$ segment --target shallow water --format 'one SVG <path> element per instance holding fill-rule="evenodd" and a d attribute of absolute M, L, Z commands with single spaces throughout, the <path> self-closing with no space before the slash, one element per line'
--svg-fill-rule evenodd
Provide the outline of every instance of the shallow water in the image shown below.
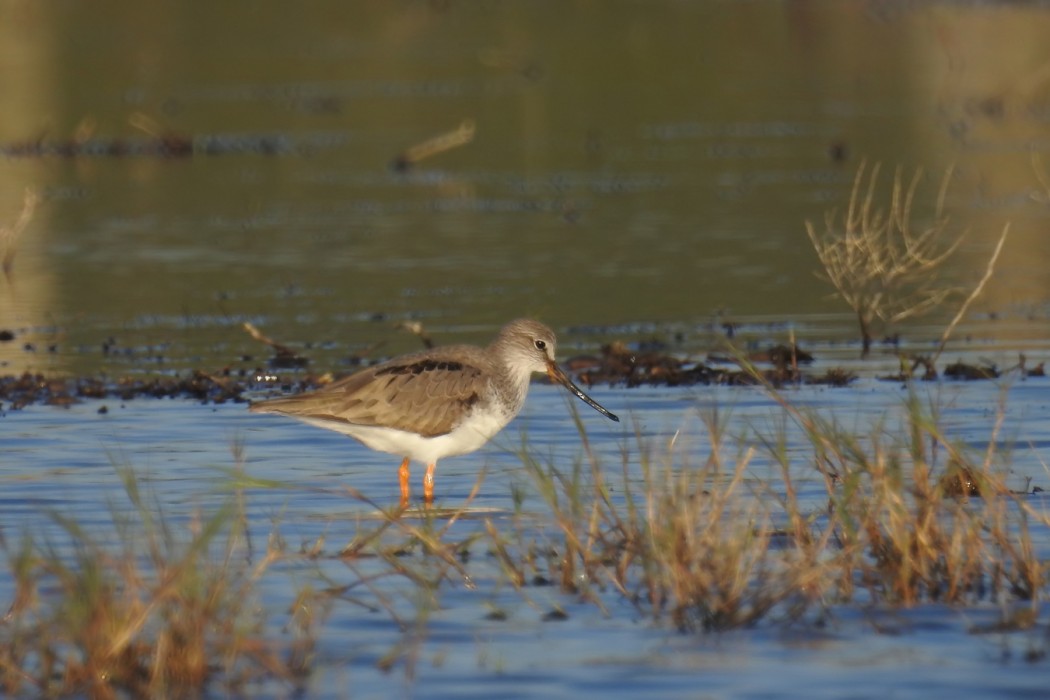
<path fill-rule="evenodd" d="M 0 327 L 16 337 L 0 343 L 0 371 L 123 375 L 263 367 L 270 353 L 240 329 L 245 320 L 310 357 L 313 371 L 349 371 L 357 354 L 372 360 L 420 347 L 396 322 L 420 318 L 438 342 L 487 342 L 501 323 L 523 314 L 543 319 L 559 331 L 562 358 L 613 340 L 662 343 L 670 352 L 695 359 L 723 349 L 727 323 L 748 350 L 796 337 L 818 356 L 814 372 L 842 366 L 862 376 L 849 389 L 789 388 L 790 399 L 861 433 L 902 422 L 904 388 L 873 377 L 897 371 L 896 351 L 930 353 L 956 306 L 884 330 L 901 338 L 861 362 L 853 317 L 819 279 L 804 225 L 845 204 L 861 160 L 926 169 L 916 213 L 929 217 L 941 171 L 956 168 L 948 199 L 953 225 L 971 232 L 944 277 L 968 287 L 976 282 L 1005 222 L 1013 223 L 996 275 L 952 338 L 945 358 L 1012 366 L 1023 351 L 1032 367 L 1050 356 L 1047 187 L 1038 177 L 1049 162 L 1050 81 L 1045 64 L 1050 12 L 1037 3 L 555 3 L 506 1 L 495 3 L 322 4 L 291 14 L 281 6 L 231 10 L 184 2 L 106 12 L 79 3 L 9 3 L 0 8 L 0 67 L 10 80 L 0 97 L 0 226 L 15 219 L 27 186 L 43 197 L 0 286 Z M 1045 619 L 1028 632 L 970 634 L 1000 614 L 993 606 L 957 610 L 931 605 L 900 611 L 834 606 L 824 626 L 760 626 L 722 634 L 680 634 L 652 621 L 612 591 L 598 592 L 605 611 L 547 585 L 514 590 L 479 546 L 467 566 L 476 587 L 441 585 L 417 649 L 383 673 L 375 665 L 407 638 L 390 615 L 337 599 L 319 630 L 318 664 L 307 689 L 310 697 L 613 695 L 745 697 L 1042 697 L 1046 660 L 1024 661 L 1026 651 L 1047 651 Z M 109 539 L 114 516 L 131 512 L 117 467 L 127 464 L 167 518 L 192 530 L 200 516 L 241 492 L 252 540 L 260 547 L 276 528 L 292 551 L 319 543 L 328 556 L 377 520 L 373 506 L 350 496 L 353 488 L 385 508 L 396 498 L 396 458 L 370 452 L 344 437 L 228 404 L 145 399 L 86 401 L 65 409 L 37 405 L 0 414 L 0 526 L 5 538 L 24 531 L 62 542 L 56 512 Z M 673 439 L 676 470 L 703 462 L 708 451 L 703 419 L 717 411 L 731 436 L 783 435 L 804 507 L 818 513 L 827 495 L 801 432 L 760 388 L 633 389 L 597 386 L 588 391 L 625 420 L 617 425 L 575 405 L 611 484 L 622 478 L 623 450 L 632 455 L 626 479 L 638 484 L 640 451 L 660 459 Z M 522 450 L 565 471 L 583 456 L 565 392 L 537 384 L 522 416 L 483 450 L 438 465 L 438 504 L 458 508 L 486 474 L 466 516 L 448 534 L 463 539 L 490 518 L 501 532 L 545 522 L 547 510 L 522 465 Z M 1009 486 L 1050 488 L 1047 379 L 920 385 L 952 439 L 981 452 L 1002 409 L 998 447 L 1010 446 Z M 344 583 L 380 564 L 326 558 L 286 562 L 258 585 L 278 637 L 295 590 L 323 575 Z M 474 141 L 398 173 L 390 164 L 399 153 L 466 120 L 477 127 Z M 173 133 L 193 142 L 191 158 L 103 154 L 99 144 L 140 144 Z M 399 616 L 418 616 L 419 593 L 398 578 L 385 578 Z M 758 450 L 746 478 L 757 487 L 774 482 L 774 461 Z M 87 144 L 75 158 L 55 148 L 27 156 L 26 145 Z M 1035 544 L 1050 559 L 1050 534 L 1036 532 Z M 235 473 L 242 447 L 247 478 Z"/>
<path fill-rule="evenodd" d="M 611 589 L 596 593 L 604 609 L 552 586 L 528 584 L 517 592 L 480 543 L 463 567 L 473 586 L 455 575 L 438 589 L 418 640 L 402 628 L 366 589 L 334 602 L 319 629 L 316 668 L 308 683 L 310 697 L 376 697 L 398 692 L 417 697 L 576 696 L 585 691 L 615 695 L 781 697 L 924 697 L 935 690 L 965 697 L 1036 697 L 1045 675 L 1045 661 L 1024 661 L 1026 651 L 1046 648 L 1043 624 L 1025 632 L 972 634 L 1000 620 L 1000 609 L 990 602 L 959 610 L 928 603 L 909 610 L 833 605 L 823 620 L 785 626 L 769 619 L 752 628 L 714 634 L 682 634 L 640 612 Z M 371 452 L 343 436 L 277 417 L 248 414 L 241 405 L 206 406 L 178 400 L 135 400 L 98 414 L 99 402 L 85 402 L 67 410 L 35 406 L 4 415 L 5 445 L 0 464 L 5 501 L 0 526 L 6 537 L 24 531 L 62 542 L 51 513 L 63 513 L 99 533 L 111 532 L 110 518 L 129 509 L 115 465 L 131 465 L 143 489 L 171 523 L 191 523 L 231 497 L 234 444 L 243 446 L 245 479 L 240 479 L 248 528 L 257 549 L 276 530 L 291 551 L 316 547 L 332 555 L 359 532 L 381 521 L 372 506 L 350 496 L 349 486 L 385 508 L 396 502 L 396 458 Z M 674 436 L 678 459 L 699 463 L 708 449 L 699 417 L 717 407 L 724 415 L 729 435 L 784 434 L 803 505 L 819 512 L 826 494 L 819 476 L 810 470 L 804 438 L 761 389 L 718 387 L 693 391 L 596 389 L 593 396 L 626 418 L 617 426 L 584 408 L 580 415 L 617 500 L 622 447 L 633 453 L 627 478 L 641 482 L 637 453 L 648 443 L 659 456 Z M 486 476 L 466 516 L 454 523 L 445 538 L 457 541 L 482 530 L 485 517 L 506 534 L 550 516 L 521 462 L 522 440 L 536 458 L 565 470 L 583 455 L 566 394 L 553 386 L 535 385 L 523 414 L 480 452 L 442 461 L 436 479 L 437 506 L 455 508 L 466 501 L 482 469 Z M 323 557 L 315 560 L 289 560 L 260 579 L 258 590 L 278 636 L 291 600 L 304 583 L 350 584 L 374 573 L 391 612 L 412 625 L 423 605 L 419 589 L 399 577 L 384 576 L 382 561 Z M 1027 379 L 1007 388 L 1011 483 L 1050 486 L 1042 461 L 1050 408 L 1044 399 L 1046 379 Z M 792 401 L 835 415 L 843 426 L 861 431 L 881 418 L 889 429 L 904 413 L 902 388 L 891 383 L 864 381 L 852 388 L 787 390 Z M 950 435 L 979 449 L 987 440 L 1001 390 L 992 382 L 920 386 L 943 409 L 942 420 Z M 776 466 L 759 449 L 746 477 L 756 484 L 777 483 Z M 400 644 L 411 650 L 386 673 L 375 665 Z M 1034 541 L 1050 558 L 1050 533 L 1036 529 Z M 1043 494 L 1032 494 L 1029 502 L 1046 511 Z M 545 619 L 557 609 L 565 619 Z M 407 561 L 424 565 L 417 552 Z M 519 510 L 513 493 L 524 494 Z M 498 609 L 506 619 L 488 619 Z"/>

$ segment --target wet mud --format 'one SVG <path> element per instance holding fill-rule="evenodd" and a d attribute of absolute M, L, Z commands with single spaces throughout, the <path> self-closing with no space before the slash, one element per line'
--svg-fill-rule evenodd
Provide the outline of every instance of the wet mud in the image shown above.
<path fill-rule="evenodd" d="M 0 376 L 0 410 L 17 410 L 32 404 L 68 406 L 82 399 L 108 399 L 123 401 L 141 398 L 181 398 L 207 403 L 248 402 L 247 394 L 262 391 L 292 393 L 317 388 L 370 363 L 388 359 L 380 357 L 366 360 L 357 355 L 347 360 L 352 369 L 336 371 L 310 370 L 310 358 L 251 329 L 254 337 L 269 348 L 270 357 L 261 365 L 250 368 L 243 366 L 252 359 L 246 355 L 215 371 L 196 369 L 182 373 L 152 374 L 144 367 L 141 375 L 112 376 L 106 375 L 65 377 L 33 372 Z M 582 386 L 604 385 L 625 387 L 714 385 L 747 386 L 766 384 L 775 387 L 806 384 L 846 388 L 858 378 L 855 372 L 838 366 L 817 372 L 808 369 L 815 359 L 811 353 L 795 345 L 778 344 L 746 355 L 708 354 L 701 361 L 667 351 L 658 343 L 642 343 L 632 347 L 621 340 L 603 345 L 598 354 L 572 356 L 564 362 L 565 370 Z M 1044 376 L 1043 363 L 1030 367 L 1023 354 L 1015 366 L 1002 370 L 992 365 L 952 362 L 940 374 L 928 358 L 901 359 L 901 372 L 877 377 L 884 381 L 937 380 L 941 378 L 966 381 L 995 379 L 1007 371 L 1018 371 L 1024 376 Z M 14 340 L 13 332 L 0 329 L 0 340 Z"/>

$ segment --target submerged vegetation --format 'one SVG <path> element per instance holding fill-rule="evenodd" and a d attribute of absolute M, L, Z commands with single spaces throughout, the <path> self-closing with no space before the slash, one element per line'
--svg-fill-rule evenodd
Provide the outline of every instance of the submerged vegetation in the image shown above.
<path fill-rule="evenodd" d="M 316 668 L 318 638 L 327 618 L 344 605 L 383 613 L 402 639 L 374 662 L 382 669 L 400 668 L 412 678 L 428 626 L 445 590 L 465 587 L 487 597 L 495 590 L 515 589 L 531 607 L 538 586 L 546 586 L 564 601 L 588 601 L 605 610 L 617 599 L 676 630 L 713 632 L 757 625 L 820 624 L 844 606 L 899 608 L 935 602 L 956 606 L 993 604 L 1001 610 L 1000 632 L 1041 626 L 1040 605 L 1048 595 L 1050 519 L 1036 486 L 1013 491 L 1004 483 L 1012 454 L 1001 449 L 1003 406 L 981 450 L 952 438 L 937 411 L 910 391 L 900 415 L 854 431 L 768 385 L 764 389 L 783 419 L 775 428 L 731 431 L 729 417 L 715 409 L 695 412 L 693 421 L 662 445 L 641 433 L 624 443 L 620 465 L 606 464 L 589 446 L 582 422 L 576 421 L 586 449 L 569 465 L 539 459 L 525 443 L 520 454 L 524 468 L 513 489 L 515 512 L 500 514 L 470 511 L 475 493 L 452 510 L 383 509 L 356 491 L 348 494 L 374 514 L 353 523 L 348 544 L 333 550 L 321 539 L 293 550 L 276 530 L 260 548 L 249 537 L 253 515 L 245 488 L 295 487 L 251 482 L 240 467 L 231 471 L 233 497 L 213 512 L 179 520 L 142 495 L 132 469 L 118 467 L 131 508 L 113 511 L 112 534 L 55 513 L 59 535 L 3 533 L 7 563 L 3 588 L 11 599 L 0 629 L 0 683 L 7 694 L 196 695 L 211 687 L 237 693 L 265 684 L 302 688 Z M 289 567 L 299 573 L 286 601 L 264 603 L 261 584 Z M 787 449 L 792 430 L 805 447 Z M 556 603 L 543 619 L 567 615 Z M 488 619 L 507 616 L 497 605 Z M 285 618 L 274 623 L 263 610 Z"/>

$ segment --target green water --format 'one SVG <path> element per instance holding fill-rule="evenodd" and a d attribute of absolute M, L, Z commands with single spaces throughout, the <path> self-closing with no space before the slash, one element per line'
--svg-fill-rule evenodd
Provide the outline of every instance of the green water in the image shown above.
<path fill-rule="evenodd" d="M 239 329 L 245 319 L 289 344 L 326 344 L 335 357 L 382 341 L 384 354 L 417 347 L 418 341 L 392 328 L 399 319 L 421 317 L 441 340 L 483 341 L 509 317 L 537 315 L 564 333 L 578 327 L 646 328 L 667 323 L 696 329 L 717 318 L 808 322 L 834 315 L 832 336 L 853 337 L 852 321 L 818 278 L 803 224 L 845 204 L 854 171 L 863 158 L 932 172 L 916 208 L 929 211 L 942 170 L 957 167 L 949 204 L 955 224 L 972 232 L 948 276 L 972 283 L 1007 219 L 1014 223 L 999 273 L 974 312 L 1018 321 L 981 332 L 1043 339 L 1048 299 L 1046 201 L 1031 156 L 1046 153 L 1050 90 L 1046 43 L 1050 12 L 1026 5 L 839 3 L 424 2 L 207 5 L 175 2 L 144 5 L 9 2 L 0 7 L 1 144 L 149 138 L 149 132 L 183 134 L 199 144 L 195 157 L 8 157 L 0 161 L 0 222 L 15 219 L 26 186 L 45 197 L 17 246 L 12 275 L 0 292 L 0 327 L 16 330 L 18 340 L 0 345 L 5 366 L 77 373 L 114 367 L 98 348 L 109 338 L 149 367 L 222 366 L 260 348 Z M 474 141 L 397 174 L 389 165 L 401 151 L 466 121 L 476 124 Z M 207 156 L 201 145 L 214 138 L 228 145 L 261 137 L 280 146 L 271 154 L 247 147 Z"/>

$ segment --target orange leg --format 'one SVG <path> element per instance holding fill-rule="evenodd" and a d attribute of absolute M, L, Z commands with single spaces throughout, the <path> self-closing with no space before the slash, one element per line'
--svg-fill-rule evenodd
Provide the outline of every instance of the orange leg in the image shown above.
<path fill-rule="evenodd" d="M 424 477 L 423 483 L 424 489 L 424 502 L 429 506 L 433 501 L 434 471 L 436 466 L 436 462 L 428 464 Z"/>
<path fill-rule="evenodd" d="M 399 471 L 399 479 L 401 499 L 401 506 L 404 507 L 408 504 L 410 492 L 409 481 L 410 474 L 409 465 L 410 460 L 406 457 L 401 464 Z"/>

